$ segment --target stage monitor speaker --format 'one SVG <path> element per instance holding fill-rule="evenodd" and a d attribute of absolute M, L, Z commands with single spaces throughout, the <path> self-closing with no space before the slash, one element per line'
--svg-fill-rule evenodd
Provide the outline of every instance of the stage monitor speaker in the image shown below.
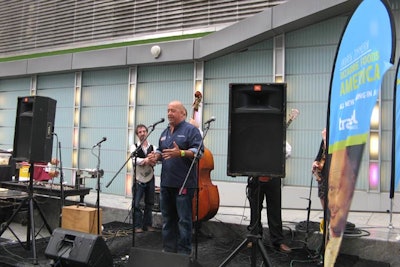
<path fill-rule="evenodd" d="M 228 139 L 228 151 L 227 174 L 230 176 L 260 176 L 285 177 L 286 123 L 286 83 L 268 83 L 266 84 L 229 84 L 229 116 Z"/>
<path fill-rule="evenodd" d="M 109 250 L 105 242 L 101 236 L 74 231 L 60 228 L 56 228 L 53 233 L 47 246 L 45 252 L 46 257 L 55 260 L 55 266 L 69 267 L 108 267 L 113 266 L 113 259 Z"/>
<path fill-rule="evenodd" d="M 13 151 L 13 158 L 17 161 L 40 162 L 48 162 L 51 160 L 53 141 L 53 134 L 56 105 L 56 100 L 47 97 L 39 96 L 28 96 L 26 97 L 18 97 L 16 118 Z"/>
<path fill-rule="evenodd" d="M 174 267 L 202 267 L 197 261 L 193 260 L 187 255 L 158 251 L 147 249 L 132 247 L 129 256 L 127 267 L 159 267 L 163 266 Z"/>

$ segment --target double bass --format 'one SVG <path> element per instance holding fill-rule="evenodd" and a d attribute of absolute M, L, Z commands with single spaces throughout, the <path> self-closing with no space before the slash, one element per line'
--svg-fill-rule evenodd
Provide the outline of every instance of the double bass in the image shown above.
<path fill-rule="evenodd" d="M 219 208 L 219 196 L 218 187 L 211 182 L 210 174 L 214 167 L 214 161 L 213 156 L 210 150 L 204 147 L 204 151 L 203 155 L 200 159 L 198 165 L 198 188 L 197 197 L 196 193 L 192 201 L 192 221 L 207 221 L 215 216 Z M 195 115 L 198 111 L 202 96 L 201 92 L 196 91 L 195 95 L 195 99 L 193 105 L 193 111 L 192 120 L 195 121 Z"/>

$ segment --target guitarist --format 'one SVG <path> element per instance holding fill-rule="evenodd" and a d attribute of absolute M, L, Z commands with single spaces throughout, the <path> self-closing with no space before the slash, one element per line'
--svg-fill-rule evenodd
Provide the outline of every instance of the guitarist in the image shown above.
<path fill-rule="evenodd" d="M 312 165 L 312 172 L 314 175 L 318 184 L 318 196 L 320 199 L 322 208 L 324 209 L 325 207 L 325 195 L 327 191 L 327 173 L 328 169 L 326 165 L 325 164 L 327 154 L 326 145 L 326 128 L 324 128 L 321 133 L 322 137 L 319 150 L 317 155 Z"/>
<path fill-rule="evenodd" d="M 142 124 L 138 124 L 136 127 L 135 132 L 139 140 L 137 143 L 131 145 L 130 150 L 131 153 L 136 151 L 137 147 L 142 143 L 141 147 L 138 149 L 136 161 L 132 160 L 133 166 L 136 162 L 136 183 L 132 188 L 132 192 L 135 196 L 133 206 L 135 233 L 141 233 L 144 231 L 149 231 L 153 232 L 156 230 L 152 226 L 152 212 L 154 204 L 155 190 L 154 168 L 154 164 L 148 156 L 157 148 L 144 139 L 148 133 L 148 128 Z M 145 205 L 142 213 L 140 206 L 140 202 L 143 197 Z"/>
<path fill-rule="evenodd" d="M 321 205 L 324 211 L 324 217 L 320 223 L 320 231 L 325 234 L 328 228 L 324 221 L 329 221 L 329 210 L 325 208 L 327 203 L 328 181 L 328 173 L 329 169 L 328 165 L 329 161 L 327 161 L 327 156 L 328 156 L 326 144 L 326 128 L 324 128 L 321 133 L 322 138 L 319 149 L 318 153 L 312 165 L 312 172 L 315 177 L 318 184 L 318 196 L 320 199 Z M 324 255 L 325 247 L 327 241 L 328 235 L 324 235 L 323 242 L 320 251 L 319 250 L 320 255 Z"/>

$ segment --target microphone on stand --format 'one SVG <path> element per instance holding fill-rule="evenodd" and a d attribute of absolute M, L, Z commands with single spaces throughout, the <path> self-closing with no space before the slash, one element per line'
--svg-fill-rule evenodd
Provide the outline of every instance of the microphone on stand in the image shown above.
<path fill-rule="evenodd" d="M 106 141 L 107 139 L 107 137 L 103 137 L 102 140 L 101 140 L 97 143 L 94 145 L 93 144 L 93 148 L 100 145 L 102 143 Z"/>
<path fill-rule="evenodd" d="M 216 120 L 217 119 L 213 116 L 203 124 L 208 124 Z"/>
<path fill-rule="evenodd" d="M 164 117 L 163 119 L 162 117 L 161 119 L 153 124 L 150 125 L 149 128 L 153 128 L 157 125 L 165 121 Z"/>

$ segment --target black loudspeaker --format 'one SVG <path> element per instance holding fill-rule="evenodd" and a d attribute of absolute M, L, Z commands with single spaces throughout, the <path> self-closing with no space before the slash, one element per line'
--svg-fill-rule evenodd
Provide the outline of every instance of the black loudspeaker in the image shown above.
<path fill-rule="evenodd" d="M 228 141 L 228 151 L 227 174 L 230 176 L 260 176 L 285 177 L 286 124 L 286 83 L 272 83 L 270 84 L 229 84 L 229 118 Z"/>
<path fill-rule="evenodd" d="M 48 162 L 51 160 L 53 140 L 53 134 L 56 105 L 56 100 L 47 97 L 37 96 L 28 96 L 26 97 L 18 97 L 16 120 L 13 151 L 13 158 L 17 161 L 40 162 Z"/>
<path fill-rule="evenodd" d="M 53 232 L 45 252 L 46 257 L 55 260 L 55 266 L 61 266 L 65 267 L 69 266 L 74 267 L 108 267 L 113 266 L 113 259 L 109 250 L 105 242 L 101 236 L 79 232 L 60 228 L 56 228 Z"/>
<path fill-rule="evenodd" d="M 201 267 L 201 265 L 194 260 L 193 260 L 187 255 L 157 251 L 153 250 L 133 247 L 132 246 L 129 256 L 127 267 Z"/>

